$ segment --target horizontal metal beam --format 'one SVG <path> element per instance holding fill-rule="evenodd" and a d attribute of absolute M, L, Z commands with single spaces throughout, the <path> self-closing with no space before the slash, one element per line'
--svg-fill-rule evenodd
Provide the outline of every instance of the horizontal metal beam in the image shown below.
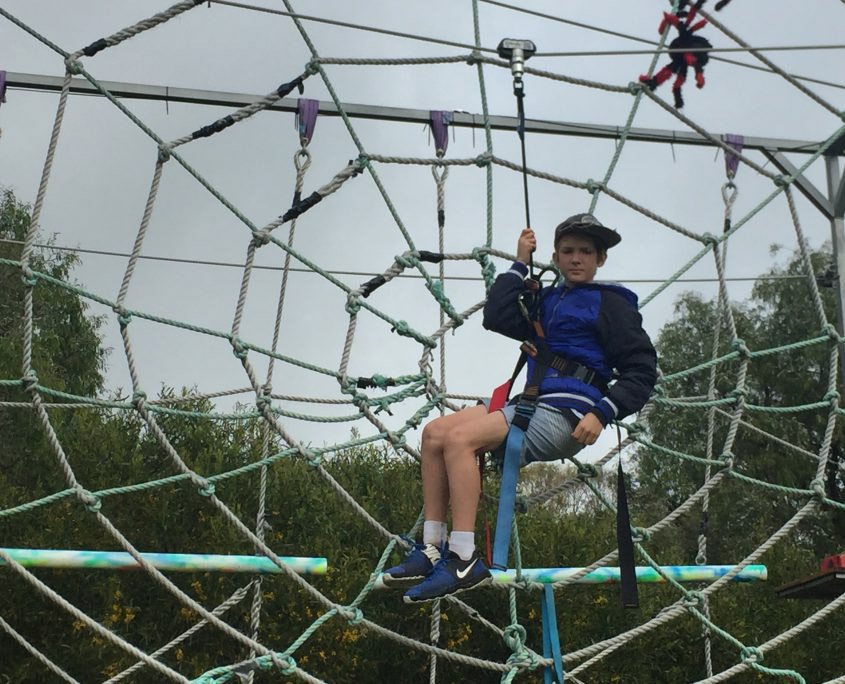
<path fill-rule="evenodd" d="M 784 174 L 795 177 L 793 184 L 808 200 L 822 212 L 827 219 L 832 219 L 834 215 L 833 206 L 830 200 L 820 191 L 802 174 L 798 174 L 798 169 L 787 159 L 783 153 L 772 150 L 763 150 L 764 155 Z"/>
<path fill-rule="evenodd" d="M 259 100 L 263 95 L 214 91 L 108 81 L 101 81 L 102 86 L 116 96 L 122 98 L 209 105 L 238 108 Z M 595 124 L 526 119 L 526 130 L 533 133 L 611 139 L 619 139 L 621 127 Z M 354 118 L 428 124 L 430 115 L 429 110 L 343 103 L 344 112 Z M 628 136 L 628 140 L 683 145 L 714 146 L 713 142 L 695 132 L 644 128 L 632 128 Z M 744 136 L 744 148 L 749 149 L 788 152 L 815 153 L 819 148 L 821 142 L 786 139 Z M 13 72 L 7 72 L 7 86 L 11 89 L 22 89 L 40 91 L 60 91 L 64 79 L 59 77 Z M 452 126 L 483 129 L 483 115 L 461 111 L 454 111 Z M 499 130 L 515 130 L 517 125 L 516 116 L 490 116 L 491 128 Z M 73 78 L 70 92 L 81 94 L 101 95 L 86 79 Z M 297 98 L 284 98 L 268 109 L 294 113 L 297 108 Z M 320 101 L 320 112 L 325 115 L 340 116 L 333 102 Z M 845 153 L 840 148 L 836 154 Z"/>
<path fill-rule="evenodd" d="M 112 551 L 20 549 L 15 548 L 0 548 L 0 569 L 5 564 L 4 555 L 26 567 L 44 568 L 123 569 L 136 569 L 141 567 L 129 553 Z M 207 572 L 212 571 L 275 574 L 286 572 L 268 558 L 260 556 L 180 553 L 143 553 L 139 555 L 152 566 L 161 570 L 177 572 Z M 281 556 L 278 560 L 298 574 L 326 575 L 327 570 L 327 559 L 322 557 L 295 557 Z"/>
<path fill-rule="evenodd" d="M 733 565 L 699 565 L 694 566 L 661 566 L 660 572 L 650 566 L 638 566 L 635 569 L 637 583 L 667 583 L 667 576 L 677 582 L 713 582 L 735 570 Z M 562 568 L 522 568 L 522 579 L 532 583 L 549 584 L 569 580 L 582 572 L 585 568 L 577 567 L 566 567 Z M 620 580 L 620 569 L 616 567 L 600 567 L 571 581 L 575 584 L 618 584 Z M 769 578 L 766 565 L 747 565 L 730 579 L 738 583 L 765 581 Z M 509 586 L 517 584 L 516 571 L 512 569 L 505 571 L 491 570 L 493 586 Z M 388 589 L 380 575 L 373 588 L 378 589 Z"/>

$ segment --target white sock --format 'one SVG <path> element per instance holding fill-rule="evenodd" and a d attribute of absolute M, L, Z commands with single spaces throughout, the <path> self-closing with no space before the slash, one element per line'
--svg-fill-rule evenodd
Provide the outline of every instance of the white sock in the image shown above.
<path fill-rule="evenodd" d="M 445 522 L 430 520 L 425 520 L 423 528 L 423 544 L 432 544 L 439 547 L 445 543 L 447 536 L 447 525 Z"/>
<path fill-rule="evenodd" d="M 474 531 L 461 531 L 453 530 L 449 537 L 449 549 L 458 555 L 462 560 L 466 561 L 471 558 L 475 550 Z"/>

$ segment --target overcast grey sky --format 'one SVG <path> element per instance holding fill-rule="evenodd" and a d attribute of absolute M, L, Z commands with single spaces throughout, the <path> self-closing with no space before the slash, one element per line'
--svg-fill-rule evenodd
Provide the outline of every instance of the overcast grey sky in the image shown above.
<path fill-rule="evenodd" d="M 265 94 L 301 72 L 310 55 L 290 18 L 212 4 L 203 6 L 84 61 L 89 73 L 102 80 Z M 70 100 L 41 223 L 61 246 L 130 252 L 143 210 L 157 153 L 154 143 L 103 98 L 73 96 Z M 264 112 L 215 136 L 181 148 L 186 159 L 259 226 L 289 207 L 294 181 L 292 158 L 299 145 L 291 114 Z M 778 76 L 710 60 L 705 89 L 686 84 L 684 113 L 711 132 L 816 140 L 827 138 L 842 122 Z M 697 233 L 722 231 L 724 162 L 709 149 L 628 142 L 610 185 L 614 190 Z M 299 220 L 294 247 L 324 268 L 381 273 L 407 247 L 370 177 L 355 178 Z M 167 164 L 143 254 L 242 263 L 250 231 L 173 161 Z M 129 326 L 142 384 L 151 396 L 162 386 L 195 386 L 208 393 L 248 385 L 245 373 L 226 342 L 137 319 Z M 240 269 L 144 261 L 139 264 L 126 303 L 131 308 L 224 331 L 230 330 L 241 276 Z M 475 67 L 453 64 L 419 67 L 327 66 L 329 76 L 343 102 L 481 112 Z M 657 286 L 635 281 L 667 277 L 700 249 L 699 245 L 603 195 L 595 213 L 624 235 L 599 277 L 624 282 L 643 298 Z M 348 321 L 343 292 L 317 275 L 291 274 L 279 351 L 320 366 L 337 368 Z M 834 0 L 782 1 L 736 0 L 717 16 L 750 45 L 765 46 L 842 43 L 843 4 Z M 26 201 L 34 200 L 58 96 L 10 89 L 0 111 L 0 182 Z M 162 1 L 58 3 L 34 0 L 4 0 L 3 7 L 69 52 L 168 7 Z M 472 8 L 469 0 L 426 2 L 347 2 L 324 0 L 294 4 L 303 13 L 472 43 Z M 478 314 L 447 339 L 449 391 L 483 395 L 507 376 L 517 353 L 514 343 L 483 331 Z M 481 43 L 494 48 L 502 37 L 531 37 L 542 51 L 640 49 L 642 44 L 482 3 Z M 634 98 L 527 76 L 526 107 L 529 118 L 623 126 Z M 614 141 L 529 134 L 528 166 L 579 181 L 602 177 L 614 152 Z M 379 166 L 378 172 L 419 249 L 438 250 L 434 184 L 428 168 Z M 653 40 L 666 3 L 649 0 L 564 3 L 534 0 L 521 6 Z M 446 252 L 463 252 L 483 244 L 485 232 L 484 170 L 453 167 L 446 185 Z M 755 276 L 772 266 L 769 244 L 796 245 L 785 201 L 781 196 L 731 238 L 728 276 Z M 350 365 L 352 375 L 416 373 L 421 346 L 394 334 L 382 320 L 362 312 Z M 464 50 L 308 22 L 305 26 L 322 56 L 408 57 L 464 54 Z M 534 57 L 530 66 L 623 86 L 647 69 L 651 56 Z M 426 334 L 438 329 L 438 308 L 419 280 L 400 280 L 381 288 L 369 302 Z M 588 193 L 531 179 L 532 221 L 540 239 L 539 259 L 551 253 L 550 231 L 561 218 L 589 207 Z M 125 104 L 164 139 L 177 138 L 228 113 L 224 108 L 173 103 L 129 101 Z M 305 193 L 322 185 L 358 152 L 339 119 L 321 116 L 317 123 Z M 354 120 L 365 149 L 374 154 L 429 157 L 435 153 L 424 126 Z M 0 19 L 1 70 L 62 75 L 62 58 L 4 19 Z M 512 252 L 523 221 L 521 177 L 510 170 L 494 169 L 494 247 Z M 241 337 L 269 348 L 281 274 L 257 270 L 252 279 Z M 768 52 L 777 64 L 790 71 L 842 84 L 842 51 Z M 87 290 L 115 300 L 127 259 L 86 254 L 74 276 Z M 280 363 L 273 382 L 275 393 L 339 397 L 336 381 Z M 681 291 L 691 289 L 712 297 L 714 284 L 673 284 L 642 310 L 647 330 L 655 337 Z M 91 311 L 108 314 L 106 342 L 111 348 L 108 388 L 130 386 L 114 313 L 95 304 Z M 774 189 L 771 181 L 741 166 L 735 216 L 740 218 Z M 514 114 L 510 73 L 484 67 L 491 113 Z M 284 421 L 291 435 L 317 445 L 345 440 L 350 426 Z M 635 126 L 685 130 L 682 123 L 645 98 L 634 121 Z M 799 215 L 813 247 L 829 238 L 829 223 L 800 196 Z M 460 311 L 484 297 L 481 282 L 449 281 L 446 291 Z M 483 134 L 458 129 L 446 156 L 471 157 L 483 152 Z M 515 133 L 495 132 L 494 152 L 517 163 L 520 151 Z M 842 109 L 844 89 L 809 83 L 820 96 Z M 285 404 L 286 408 L 330 415 L 350 414 L 349 408 Z M 259 251 L 258 263 L 280 266 L 285 255 L 270 244 Z M 306 97 L 330 99 L 318 76 L 306 81 Z M 398 427 L 421 402 L 411 401 L 385 422 Z M 687 276 L 714 277 L 713 259 L 703 259 Z M 477 265 L 450 262 L 446 274 L 478 275 Z M 718 47 L 734 46 L 712 26 L 702 32 Z M 807 177 L 824 189 L 823 162 L 816 162 Z M 751 284 L 731 283 L 731 297 L 746 298 Z M 254 0 L 253 4 L 283 10 L 281 2 Z M 251 353 L 262 380 L 267 362 Z M 751 55 L 732 54 L 733 59 L 757 63 Z M 671 101 L 668 83 L 658 93 Z M 365 278 L 343 277 L 355 287 Z M 363 435 L 374 429 L 358 421 Z"/>

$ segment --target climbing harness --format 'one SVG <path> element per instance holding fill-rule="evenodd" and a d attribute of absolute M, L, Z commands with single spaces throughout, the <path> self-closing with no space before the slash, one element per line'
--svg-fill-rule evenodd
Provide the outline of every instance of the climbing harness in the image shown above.
<path fill-rule="evenodd" d="M 520 355 L 511 378 L 494 390 L 489 407 L 490 412 L 500 409 L 507 403 L 513 384 L 530 356 L 534 362 L 533 370 L 524 390 L 519 397 L 506 439 L 492 557 L 492 568 L 504 570 L 508 569 L 508 558 L 516 501 L 516 491 L 525 436 L 536 409 L 541 384 L 548 370 L 553 369 L 562 375 L 573 377 L 598 389 L 603 393 L 607 391 L 607 383 L 591 368 L 552 352 L 546 342 L 545 333 L 539 320 L 539 309 L 542 302 L 537 294 L 528 289 L 523 293 L 534 299 L 529 310 L 520 294 L 519 305 L 524 317 L 530 322 L 536 337 L 535 341 L 523 341 Z M 617 541 L 619 550 L 622 602 L 625 607 L 638 607 L 637 583 L 634 567 L 634 551 L 627 502 L 625 482 L 620 456 L 617 487 Z"/>

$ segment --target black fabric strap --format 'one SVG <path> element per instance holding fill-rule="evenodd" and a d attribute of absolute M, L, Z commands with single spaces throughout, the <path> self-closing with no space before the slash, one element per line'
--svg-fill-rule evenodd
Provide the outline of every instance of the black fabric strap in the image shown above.
<path fill-rule="evenodd" d="M 621 586 L 622 603 L 625 608 L 635 608 L 639 607 L 638 596 L 638 590 L 635 566 L 633 538 L 631 534 L 630 519 L 627 500 L 625 478 L 620 458 L 617 475 L 617 538 Z"/>
<path fill-rule="evenodd" d="M 607 383 L 592 369 L 576 361 L 568 359 L 552 352 L 544 342 L 533 348 L 537 350 L 533 356 L 535 361 L 556 370 L 563 375 L 573 377 L 597 388 L 603 392 L 607 390 Z M 524 350 L 528 343 L 524 343 L 523 350 Z"/>

